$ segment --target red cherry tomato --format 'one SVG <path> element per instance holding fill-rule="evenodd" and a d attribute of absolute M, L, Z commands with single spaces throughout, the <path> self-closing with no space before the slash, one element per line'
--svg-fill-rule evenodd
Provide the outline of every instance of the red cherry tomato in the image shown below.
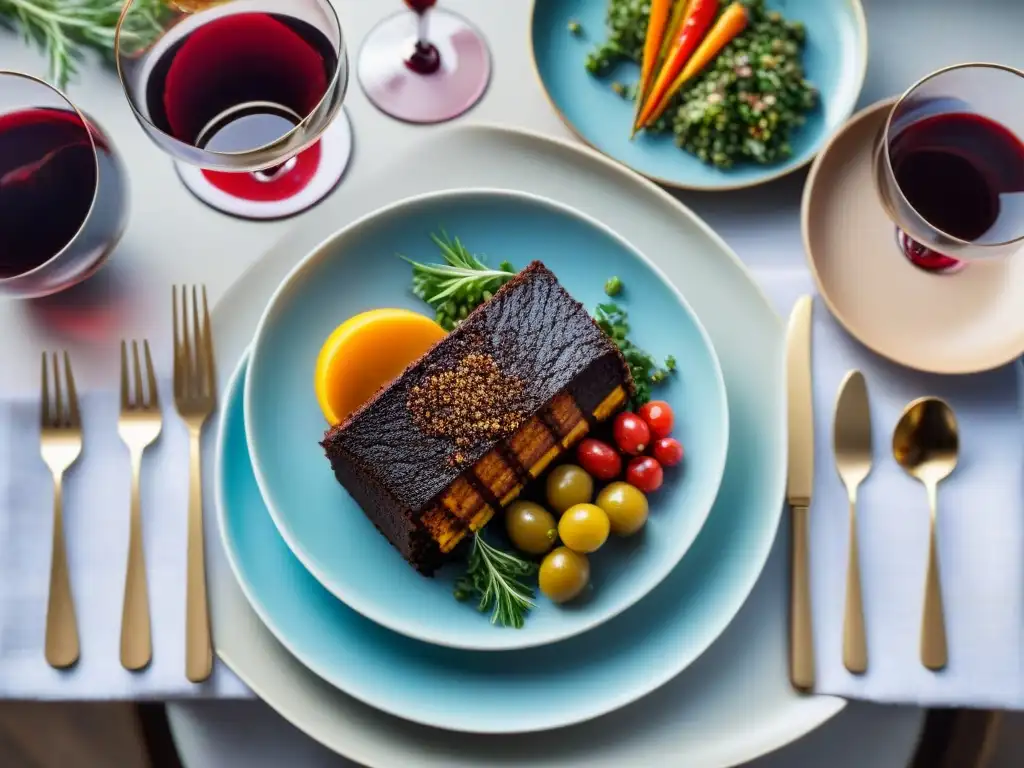
<path fill-rule="evenodd" d="M 652 453 L 654 457 L 662 466 L 671 467 L 678 465 L 682 462 L 684 453 L 683 448 L 680 442 L 673 438 L 668 437 L 656 440 L 652 447 Z"/>
<path fill-rule="evenodd" d="M 622 459 L 619 453 L 610 445 L 600 440 L 592 438 L 586 438 L 580 444 L 577 451 L 579 464 L 591 476 L 600 480 L 610 480 L 616 478 L 622 472 Z"/>
<path fill-rule="evenodd" d="M 634 455 L 642 454 L 650 442 L 651 434 L 648 425 L 639 417 L 635 414 L 630 412 L 622 412 L 615 420 L 613 431 L 615 441 L 621 451 L 627 454 Z"/>
<path fill-rule="evenodd" d="M 652 435 L 657 438 L 669 437 L 674 424 L 674 413 L 670 405 L 664 401 L 649 401 L 639 408 L 638 414 L 649 427 Z"/>
<path fill-rule="evenodd" d="M 660 488 L 663 482 L 663 470 L 661 465 L 655 458 L 644 456 L 633 458 L 626 470 L 626 481 L 644 493 L 651 493 Z"/>

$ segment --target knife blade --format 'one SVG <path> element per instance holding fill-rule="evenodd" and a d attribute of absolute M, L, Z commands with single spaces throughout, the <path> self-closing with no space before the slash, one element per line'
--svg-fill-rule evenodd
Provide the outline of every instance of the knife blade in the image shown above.
<path fill-rule="evenodd" d="M 809 554 L 809 519 L 814 473 L 814 428 L 811 357 L 813 300 L 811 296 L 803 296 L 796 302 L 789 319 L 786 348 L 788 433 L 787 498 L 792 517 L 790 639 L 790 678 L 793 686 L 800 691 L 810 691 L 814 686 L 815 672 L 810 593 Z"/>

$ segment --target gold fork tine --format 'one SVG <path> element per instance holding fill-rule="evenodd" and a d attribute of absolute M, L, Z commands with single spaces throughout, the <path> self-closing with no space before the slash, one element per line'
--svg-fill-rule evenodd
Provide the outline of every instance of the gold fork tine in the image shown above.
<path fill-rule="evenodd" d="M 48 363 L 46 351 L 42 355 L 41 381 L 42 395 L 42 408 L 41 423 L 43 428 L 50 427 L 50 404 L 48 376 Z"/>
<path fill-rule="evenodd" d="M 56 353 L 53 353 L 52 358 L 54 385 L 56 402 L 55 407 L 55 417 L 54 422 L 56 426 L 61 427 L 65 425 L 65 416 L 63 406 L 62 389 L 60 377 L 60 370 L 58 364 L 58 359 Z"/>
<path fill-rule="evenodd" d="M 79 427 L 81 423 L 77 392 L 69 356 L 66 349 L 63 354 L 69 404 L 70 426 L 75 427 Z"/>
<path fill-rule="evenodd" d="M 134 388 L 133 403 L 136 408 L 141 408 L 145 407 L 145 391 L 143 387 L 142 377 L 138 345 L 137 341 L 133 340 L 132 345 L 133 368 Z"/>
<path fill-rule="evenodd" d="M 177 286 L 172 286 L 172 315 L 173 337 L 173 380 L 174 396 L 179 398 L 183 393 L 183 374 L 180 357 L 181 346 L 180 341 L 179 323 L 178 292 Z"/>
<path fill-rule="evenodd" d="M 191 347 L 190 334 L 188 315 L 187 286 L 182 286 L 182 317 L 183 321 L 182 334 L 183 339 L 182 354 L 184 365 L 184 392 L 187 394 L 194 394 L 194 366 Z"/>
<path fill-rule="evenodd" d="M 205 284 L 202 288 L 203 322 L 203 330 L 204 344 L 203 349 L 205 360 L 205 366 L 207 394 L 212 395 L 216 394 L 216 373 L 213 349 L 212 326 L 208 307 L 206 287 Z"/>
<path fill-rule="evenodd" d="M 193 371 L 193 392 L 198 395 L 205 395 L 204 349 L 203 332 L 199 320 L 198 292 L 195 285 L 192 285 L 192 318 L 193 340 L 195 351 L 195 365 Z"/>
<path fill-rule="evenodd" d="M 130 409 L 129 385 L 128 374 L 127 344 L 125 340 L 121 340 L 121 407 L 122 411 Z"/>
<path fill-rule="evenodd" d="M 147 402 L 147 407 L 151 408 L 155 408 L 159 406 L 159 394 L 156 380 L 154 367 L 148 342 L 148 340 L 144 340 L 143 344 L 149 391 L 149 398 Z"/>

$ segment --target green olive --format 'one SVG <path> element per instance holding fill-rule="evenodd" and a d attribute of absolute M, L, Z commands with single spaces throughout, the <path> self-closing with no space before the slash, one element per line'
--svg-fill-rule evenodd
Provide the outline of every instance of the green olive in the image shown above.
<path fill-rule="evenodd" d="M 608 516 L 612 533 L 621 536 L 629 536 L 642 529 L 648 518 L 648 501 L 644 494 L 634 486 L 625 482 L 612 482 L 599 493 L 595 502 Z"/>
<path fill-rule="evenodd" d="M 548 476 L 546 486 L 546 498 L 551 509 L 557 514 L 561 514 L 574 505 L 589 502 L 593 499 L 594 485 L 593 480 L 587 472 L 577 465 L 567 464 L 556 467 Z"/>
<path fill-rule="evenodd" d="M 607 514 L 599 507 L 593 504 L 582 503 L 575 505 L 567 510 L 560 519 L 558 527 L 558 533 L 563 543 L 571 549 L 579 553 L 590 553 L 596 551 L 604 544 L 608 537 L 610 529 L 610 522 Z"/>
<path fill-rule="evenodd" d="M 589 582 L 590 568 L 587 557 L 564 547 L 558 547 L 544 558 L 539 571 L 539 586 L 542 593 L 555 603 L 562 603 L 570 601 L 579 595 Z"/>
<path fill-rule="evenodd" d="M 516 501 L 507 508 L 505 515 L 506 530 L 513 545 L 522 552 L 533 555 L 540 555 L 549 551 L 557 538 L 556 521 L 550 513 L 538 504 L 524 501 Z"/>

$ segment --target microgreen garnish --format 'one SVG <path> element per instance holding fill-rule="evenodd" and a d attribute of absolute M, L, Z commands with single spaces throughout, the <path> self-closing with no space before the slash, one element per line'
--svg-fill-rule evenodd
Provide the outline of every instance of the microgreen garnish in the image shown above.
<path fill-rule="evenodd" d="M 630 369 L 637 389 L 632 402 L 635 409 L 651 399 L 652 385 L 661 384 L 676 368 L 676 359 L 670 355 L 665 361 L 664 367 L 659 367 L 653 356 L 633 343 L 628 337 L 630 329 L 627 311 L 613 301 L 598 305 L 595 317 L 597 324 L 612 340 L 619 348 Z"/>
<path fill-rule="evenodd" d="M 491 611 L 491 623 L 519 629 L 524 625 L 526 615 L 534 606 L 535 589 L 524 581 L 537 573 L 536 565 L 489 545 L 480 533 L 476 533 L 474 539 L 465 574 L 456 581 L 454 592 L 456 599 L 463 601 L 475 596 L 479 598 L 477 608 L 481 613 Z"/>

